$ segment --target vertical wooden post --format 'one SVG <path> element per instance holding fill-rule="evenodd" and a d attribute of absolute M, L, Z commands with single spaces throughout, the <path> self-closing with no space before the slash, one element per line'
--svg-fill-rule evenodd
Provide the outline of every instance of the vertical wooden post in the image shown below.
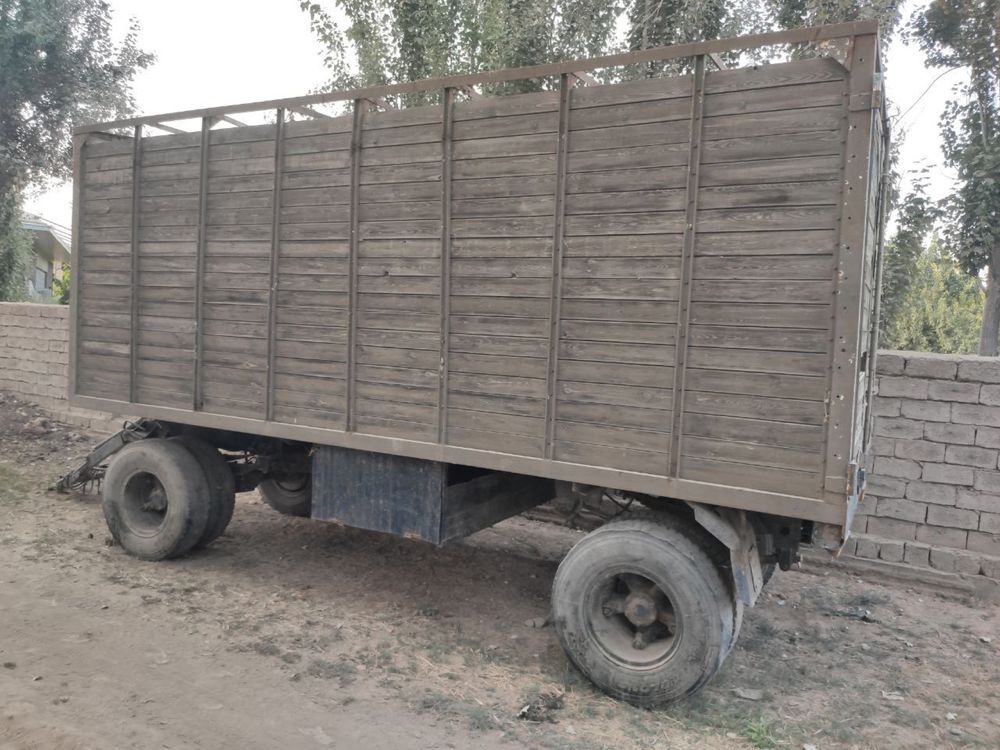
<path fill-rule="evenodd" d="M 554 451 L 560 334 L 561 324 L 562 268 L 564 225 L 570 98 L 573 78 L 564 73 L 560 78 L 559 114 L 557 150 L 551 281 L 551 296 L 549 322 L 549 341 L 545 427 L 544 457 L 552 459 Z"/>
<path fill-rule="evenodd" d="M 865 268 L 865 242 L 868 219 L 869 182 L 871 178 L 871 137 L 874 117 L 872 83 L 874 79 L 877 56 L 877 37 L 873 33 L 854 38 L 850 53 L 850 73 L 845 112 L 845 131 L 843 185 L 836 263 L 831 301 L 833 319 L 828 400 L 827 439 L 824 459 L 823 488 L 835 502 L 843 502 L 844 493 L 852 494 L 853 470 L 851 466 L 857 409 L 858 369 L 863 343 L 858 341 Z M 846 524 L 853 515 L 855 505 L 847 509 Z"/>
<path fill-rule="evenodd" d="M 134 129 L 133 142 L 132 175 L 132 195 L 130 241 L 131 265 L 130 288 L 130 362 L 129 399 L 131 403 L 137 403 L 138 355 L 137 351 L 139 334 L 138 327 L 139 264 L 139 233 L 141 169 L 142 125 L 136 125 Z"/>
<path fill-rule="evenodd" d="M 345 387 L 346 431 L 353 432 L 355 418 L 356 342 L 358 291 L 357 286 L 359 246 L 359 213 L 363 115 L 368 103 L 363 99 L 355 99 L 353 105 L 353 120 L 351 150 L 350 228 L 349 245 L 349 293 L 346 388 Z"/>
<path fill-rule="evenodd" d="M 200 411 L 203 406 L 203 337 L 204 333 L 203 298 L 204 277 L 206 261 L 207 227 L 208 157 L 212 119 L 205 116 L 202 120 L 200 155 L 199 210 L 195 289 L 195 336 L 193 404 L 193 411 Z"/>
<path fill-rule="evenodd" d="M 276 126 L 274 160 L 274 180 L 272 198 L 272 221 L 269 290 L 268 305 L 268 332 L 267 349 L 268 353 L 265 401 L 265 420 L 273 420 L 274 397 L 274 377 L 276 350 L 276 312 L 279 276 L 280 238 L 280 222 L 283 168 L 285 112 L 284 108 L 278 108 L 276 115 Z"/>
<path fill-rule="evenodd" d="M 440 354 L 439 370 L 438 429 L 438 442 L 443 444 L 447 442 L 449 355 L 451 286 L 450 282 L 451 246 L 452 161 L 453 117 L 455 89 L 448 87 L 443 90 L 442 111 L 442 190 L 441 243 Z"/>
<path fill-rule="evenodd" d="M 83 153 L 88 135 L 83 134 L 73 136 L 73 188 L 71 248 L 72 252 L 70 307 L 68 387 L 70 395 L 79 394 L 78 381 L 79 344 L 78 325 L 80 315 L 83 263 L 82 191 L 85 174 Z"/>
<path fill-rule="evenodd" d="M 681 469 L 682 434 L 685 391 L 687 342 L 690 318 L 691 287 L 697 232 L 698 195 L 700 179 L 701 149 L 706 68 L 704 55 L 698 55 L 695 59 L 695 67 L 693 77 L 689 154 L 686 187 L 686 206 L 685 225 L 681 261 L 677 324 L 676 330 L 674 374 L 671 405 L 672 411 L 668 476 L 678 477 Z"/>

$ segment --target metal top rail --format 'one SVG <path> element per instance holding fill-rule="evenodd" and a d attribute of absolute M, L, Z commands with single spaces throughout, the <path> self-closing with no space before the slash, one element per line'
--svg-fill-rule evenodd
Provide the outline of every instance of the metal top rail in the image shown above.
<path fill-rule="evenodd" d="M 234 114 L 281 108 L 292 109 L 331 102 L 367 99 L 439 89 L 469 87 L 476 85 L 578 73 L 602 68 L 704 55 L 712 55 L 737 50 L 784 44 L 798 44 L 877 34 L 878 26 L 876 21 L 858 21 L 846 23 L 802 28 L 653 48 L 585 59 L 429 79 L 288 98 L 204 108 L 83 125 L 73 129 L 76 134 L 94 133 L 119 128 L 132 128 L 143 125 L 156 126 L 163 122 L 210 117 L 222 119 Z"/>

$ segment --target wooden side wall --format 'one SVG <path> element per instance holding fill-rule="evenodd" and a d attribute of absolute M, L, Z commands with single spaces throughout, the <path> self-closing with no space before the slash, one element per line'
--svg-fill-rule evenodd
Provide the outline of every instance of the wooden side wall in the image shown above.
<path fill-rule="evenodd" d="M 822 497 L 836 264 L 847 114 L 848 73 L 832 59 L 814 59 L 750 69 L 715 71 L 611 85 L 565 87 L 560 91 L 493 98 L 462 98 L 450 90 L 443 105 L 377 112 L 364 100 L 346 117 L 292 121 L 280 110 L 276 126 L 207 127 L 196 133 L 108 140 L 91 136 L 82 151 L 76 394 L 460 447 L 815 498 Z"/>

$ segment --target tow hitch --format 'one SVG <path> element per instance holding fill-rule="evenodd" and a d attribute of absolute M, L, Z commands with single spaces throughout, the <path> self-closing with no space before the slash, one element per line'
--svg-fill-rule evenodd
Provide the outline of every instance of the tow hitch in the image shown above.
<path fill-rule="evenodd" d="M 89 453 L 80 466 L 60 479 L 52 489 L 62 493 L 85 490 L 86 486 L 93 482 L 100 482 L 106 472 L 105 461 L 123 448 L 126 444 L 162 434 L 165 430 L 161 424 L 152 420 L 141 419 L 134 422 L 126 422 L 122 430 L 101 443 Z"/>

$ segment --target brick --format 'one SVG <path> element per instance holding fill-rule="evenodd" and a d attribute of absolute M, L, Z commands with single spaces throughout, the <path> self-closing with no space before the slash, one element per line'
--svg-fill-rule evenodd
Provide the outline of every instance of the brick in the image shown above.
<path fill-rule="evenodd" d="M 967 424 L 1000 427 L 1000 407 L 968 404 L 952 404 L 952 422 L 960 424 Z"/>
<path fill-rule="evenodd" d="M 952 382 L 947 381 L 932 381 L 929 386 L 929 399 L 939 401 L 973 403 L 979 403 L 981 385 L 977 383 Z"/>
<path fill-rule="evenodd" d="M 944 571 L 974 575 L 978 575 L 981 567 L 979 557 L 962 551 L 942 548 L 931 548 L 930 553 L 930 561 L 931 567 Z"/>
<path fill-rule="evenodd" d="M 1000 385 L 982 385 L 979 400 L 981 404 L 993 405 L 1000 405 Z"/>
<path fill-rule="evenodd" d="M 889 497 L 900 498 L 904 496 L 906 488 L 906 483 L 904 480 L 892 477 L 885 477 L 874 474 L 868 478 L 867 485 L 867 493 L 880 497 Z"/>
<path fill-rule="evenodd" d="M 981 569 L 981 574 L 992 579 L 1000 580 L 1000 558 L 988 557 L 980 557 Z"/>
<path fill-rule="evenodd" d="M 870 451 L 873 455 L 894 456 L 896 448 L 896 442 L 894 439 L 881 436 L 876 436 L 872 441 Z"/>
<path fill-rule="evenodd" d="M 1000 495 L 981 492 L 973 490 L 959 489 L 957 494 L 956 503 L 957 507 L 993 513 L 1000 513 Z"/>
<path fill-rule="evenodd" d="M 966 530 L 936 526 L 919 526 L 916 530 L 916 540 L 933 546 L 940 546 L 958 549 L 965 549 L 967 542 L 967 537 L 970 532 Z"/>
<path fill-rule="evenodd" d="M 895 451 L 894 455 L 898 458 L 910 459 L 920 461 L 941 462 L 945 460 L 946 446 L 942 444 L 928 441 L 899 439 L 895 441 Z M 949 451 L 953 446 L 948 446 Z"/>
<path fill-rule="evenodd" d="M 876 510 L 877 516 L 919 523 L 923 523 L 927 516 L 929 506 L 924 504 L 903 499 L 882 498 L 877 501 Z M 946 506 L 932 506 L 936 507 L 948 507 Z"/>
<path fill-rule="evenodd" d="M 901 377 L 888 377 L 882 376 L 879 382 L 879 396 L 900 397 L 914 399 L 927 399 L 929 391 L 929 385 L 927 381 L 913 378 Z"/>
<path fill-rule="evenodd" d="M 877 353 L 876 368 L 878 375 L 900 375 L 904 372 L 905 358 L 903 354 L 891 352 L 881 352 Z"/>
<path fill-rule="evenodd" d="M 1000 429 L 988 427 L 979 427 L 976 431 L 975 444 L 982 447 L 993 448 L 1000 448 Z"/>
<path fill-rule="evenodd" d="M 978 552 L 996 557 L 1000 557 L 1000 535 L 976 531 L 970 531 L 968 534 L 968 541 L 967 543 L 969 551 Z"/>
<path fill-rule="evenodd" d="M 902 540 L 912 540 L 916 538 L 917 524 L 883 517 L 871 517 L 868 522 L 867 533 L 873 535 L 889 539 Z"/>
<path fill-rule="evenodd" d="M 1000 513 L 982 513 L 980 516 L 980 520 L 979 531 L 1000 535 Z"/>
<path fill-rule="evenodd" d="M 918 479 L 921 475 L 921 467 L 917 462 L 910 460 L 892 458 L 879 456 L 875 461 L 875 473 L 881 475 L 909 479 Z M 970 469 L 970 480 L 968 484 L 972 485 L 971 473 Z"/>
<path fill-rule="evenodd" d="M 906 418 L 935 422 L 949 422 L 951 418 L 952 404 L 943 402 L 903 399 L 901 403 L 901 415 Z"/>
<path fill-rule="evenodd" d="M 884 416 L 895 417 L 900 415 L 901 399 L 879 396 L 874 399 L 873 414 L 876 416 Z"/>
<path fill-rule="evenodd" d="M 870 559 L 878 559 L 879 547 L 878 543 L 871 539 L 866 537 L 858 537 L 855 554 L 858 557 Z"/>
<path fill-rule="evenodd" d="M 975 443 L 977 430 L 974 426 L 966 425 L 935 423 L 929 423 L 925 425 L 923 437 L 928 440 L 953 444 L 971 445 Z"/>
<path fill-rule="evenodd" d="M 966 446 L 947 446 L 945 459 L 947 463 L 980 468 L 996 468 L 998 461 L 998 450 Z"/>
<path fill-rule="evenodd" d="M 1000 383 L 1000 361 L 995 358 L 972 358 L 959 362 L 957 376 L 959 380 L 986 383 Z"/>
<path fill-rule="evenodd" d="M 976 470 L 975 475 L 974 488 L 981 491 L 1000 494 L 1000 472 L 996 471 L 990 471 Z"/>
<path fill-rule="evenodd" d="M 979 528 L 979 512 L 972 510 L 946 506 L 934 505 L 927 508 L 927 523 L 934 526 L 949 527 L 957 529 L 974 530 Z"/>
<path fill-rule="evenodd" d="M 874 422 L 874 434 L 879 436 L 918 439 L 922 438 L 924 434 L 924 426 L 923 422 L 900 418 L 882 417 L 877 417 Z"/>
<path fill-rule="evenodd" d="M 904 369 L 904 374 L 911 377 L 940 379 L 947 380 L 955 380 L 958 364 L 952 357 L 944 356 L 922 355 L 916 356 L 911 355 L 907 359 Z"/>
<path fill-rule="evenodd" d="M 904 558 L 905 545 L 901 542 L 886 540 L 882 540 L 879 545 L 879 558 L 888 562 L 903 562 Z"/>
<path fill-rule="evenodd" d="M 923 567 L 930 567 L 929 559 L 930 547 L 924 545 L 911 542 L 906 542 L 904 550 L 904 562 L 908 564 Z"/>
<path fill-rule="evenodd" d="M 929 482 L 972 486 L 974 479 L 973 469 L 968 467 L 937 463 L 924 463 L 922 477 L 925 481 Z"/>

